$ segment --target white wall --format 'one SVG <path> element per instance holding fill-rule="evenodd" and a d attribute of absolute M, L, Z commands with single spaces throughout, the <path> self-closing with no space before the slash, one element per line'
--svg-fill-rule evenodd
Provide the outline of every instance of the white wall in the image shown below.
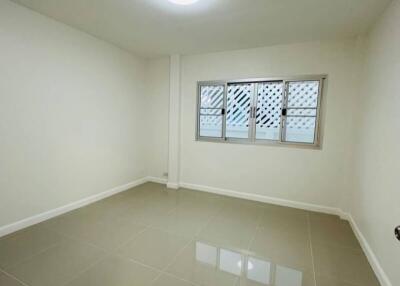
<path fill-rule="evenodd" d="M 168 171 L 168 141 L 169 121 L 168 123 L 169 109 L 169 58 L 168 57 L 148 61 L 147 72 L 147 90 L 146 94 L 147 98 L 147 121 L 148 139 L 146 144 L 148 149 L 147 164 L 147 171 L 149 176 L 166 179 L 164 173 Z"/>
<path fill-rule="evenodd" d="M 144 135 L 146 106 L 145 95 L 146 62 L 131 55 L 113 46 L 5 0 L 0 0 L 0 7 L 0 226 L 43 212 L 135 180 L 146 175 L 146 151 Z"/>
<path fill-rule="evenodd" d="M 366 61 L 363 70 L 362 89 L 359 100 L 360 105 L 358 126 L 360 131 L 354 148 L 357 153 L 356 168 L 356 185 L 351 203 L 351 212 L 353 217 L 392 283 L 393 286 L 400 280 L 400 243 L 395 239 L 393 230 L 395 226 L 400 225 L 400 190 L 399 185 L 400 159 L 400 118 L 399 114 L 400 106 L 400 1 L 395 0 L 388 8 L 377 25 L 373 29 L 367 41 Z"/>
<path fill-rule="evenodd" d="M 350 138 L 354 129 L 352 118 L 356 87 L 354 75 L 359 65 L 355 41 L 344 41 L 340 42 L 315 42 L 200 55 L 186 56 L 182 57 L 182 76 L 181 91 L 182 95 L 181 128 L 181 182 L 202 185 L 296 201 L 327 206 L 338 207 L 341 203 L 342 192 L 348 192 L 351 185 L 351 163 L 352 154 Z M 321 150 L 312 150 L 296 148 L 269 146 L 257 146 L 199 142 L 195 142 L 196 102 L 196 82 L 204 80 L 234 79 L 239 78 L 286 76 L 308 74 L 328 74 L 327 86 L 324 101 L 323 145 Z"/>

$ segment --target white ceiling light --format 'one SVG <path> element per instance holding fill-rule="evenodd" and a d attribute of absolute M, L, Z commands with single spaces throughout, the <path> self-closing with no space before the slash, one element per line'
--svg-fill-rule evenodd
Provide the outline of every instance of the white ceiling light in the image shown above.
<path fill-rule="evenodd" d="M 189 5 L 193 4 L 199 0 L 168 0 L 169 2 L 180 5 Z"/>

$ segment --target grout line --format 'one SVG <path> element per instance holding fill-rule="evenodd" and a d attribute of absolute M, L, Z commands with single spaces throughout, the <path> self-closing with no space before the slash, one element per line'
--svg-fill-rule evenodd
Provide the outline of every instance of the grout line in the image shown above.
<path fill-rule="evenodd" d="M 55 247 L 62 243 L 64 241 L 61 241 L 54 243 L 49 246 L 48 246 L 33 254 L 26 257 L 25 257 L 19 261 L 13 264 L 6 266 L 9 268 L 13 268 L 41 254 L 45 252 L 50 249 Z M 5 271 L 4 268 L 3 271 Z M 0 269 L 1 271 L 1 267 Z"/>
<path fill-rule="evenodd" d="M 217 214 L 213 214 L 215 215 L 211 215 L 203 227 L 200 227 L 198 231 L 196 232 L 195 236 L 190 239 L 188 243 L 185 244 L 171 260 L 161 271 L 159 275 L 153 280 L 155 281 L 163 274 L 168 274 L 166 271 L 175 261 L 178 256 L 185 251 L 187 247 L 189 247 L 192 243 L 196 241 L 196 238 L 201 231 L 206 228 L 214 217 L 216 217 Z M 180 280 L 185 281 L 187 280 L 180 278 L 179 277 Z M 193 285 L 197 285 L 192 283 L 194 282 L 186 281 L 189 282 Z"/>
<path fill-rule="evenodd" d="M 3 269 L 0 268 L 0 273 L 2 273 L 12 279 L 15 280 L 21 284 L 25 286 L 30 286 L 30 285 L 19 279 L 15 276 L 9 273 Z"/>
<path fill-rule="evenodd" d="M 86 267 L 82 269 L 83 270 L 77 272 L 75 276 L 74 274 L 73 277 L 65 282 L 65 283 L 60 286 L 64 286 L 67 285 L 75 279 L 79 277 L 86 272 L 95 266 L 104 261 L 111 255 L 108 254 L 103 257 L 98 259 Z"/>
<path fill-rule="evenodd" d="M 258 232 L 261 227 L 260 226 L 262 218 L 265 213 L 264 214 L 265 210 L 263 207 L 262 211 L 257 219 L 258 221 L 257 220 L 257 225 L 256 225 L 254 234 L 250 240 L 247 246 L 247 251 L 251 252 L 250 251 L 250 249 L 255 239 Z"/>
<path fill-rule="evenodd" d="M 310 248 L 311 252 L 312 264 L 313 271 L 313 275 L 315 286 L 317 286 L 316 277 L 315 261 L 314 258 L 312 242 L 311 233 L 311 228 L 310 215 L 311 214 L 307 213 L 307 223 L 308 233 Z"/>
<path fill-rule="evenodd" d="M 106 249 L 102 247 L 85 240 L 81 238 L 72 236 L 68 234 L 56 231 L 50 227 L 44 227 L 62 237 L 70 240 L 88 245 L 96 248 L 101 250 L 105 253 L 104 257 L 100 258 L 78 273 L 65 283 L 64 285 L 66 285 L 72 281 L 80 276 L 87 271 L 103 261 L 112 255 L 125 259 L 129 260 L 142 266 L 153 270 L 159 273 L 152 282 L 156 281 L 163 274 L 185 282 L 190 284 L 194 286 L 201 286 L 198 284 L 180 277 L 166 271 L 175 261 L 178 256 L 185 250 L 190 246 L 190 244 L 196 241 L 196 237 L 200 234 L 200 232 L 206 228 L 221 212 L 223 209 L 224 203 L 219 210 L 214 213 L 208 218 L 206 223 L 201 227 L 199 229 L 196 233 L 177 253 L 165 267 L 161 270 L 131 258 L 122 255 L 117 253 L 117 251 L 127 244 L 135 240 L 139 235 L 143 233 L 150 228 L 156 228 L 149 224 L 145 224 L 138 222 L 135 223 L 144 226 L 144 229 L 139 232 L 135 234 L 125 242 L 112 250 Z M 23 260 L 24 261 L 33 257 L 45 251 L 62 243 L 62 240 L 29 257 Z M 19 281 L 16 277 L 0 269 L 0 271 L 15 279 Z M 170 214 L 174 212 L 178 207 L 177 205 L 170 210 L 166 213 Z M 236 286 L 240 278 L 236 278 L 235 284 Z M 151 199 L 151 197 L 147 198 L 142 201 L 147 201 Z M 23 285 L 28 286 L 30 285 L 20 281 Z M 172 234 L 177 235 L 186 236 L 175 233 Z M 256 229 L 259 223 L 258 221 Z"/>
<path fill-rule="evenodd" d="M 167 272 L 161 274 L 168 276 L 169 276 L 176 279 L 189 284 L 193 286 L 202 286 L 199 284 L 197 284 L 193 282 L 182 278 L 169 273 L 165 273 Z M 155 279 L 152 281 L 155 282 L 161 275 L 159 276 Z"/>
<path fill-rule="evenodd" d="M 196 237 L 200 234 L 201 231 L 207 227 L 214 218 L 218 215 L 220 211 L 217 211 L 216 213 L 210 216 L 204 226 L 200 227 L 199 229 L 194 236 L 190 239 L 188 243 L 185 244 L 171 260 L 160 272 L 160 274 L 152 281 L 155 281 L 164 274 L 164 275 L 168 275 L 172 277 L 176 278 L 182 281 L 187 282 L 193 285 L 197 286 L 199 284 L 193 283 L 193 282 L 177 276 L 166 271 L 175 261 L 179 255 L 189 247 L 192 243 L 196 241 Z"/>

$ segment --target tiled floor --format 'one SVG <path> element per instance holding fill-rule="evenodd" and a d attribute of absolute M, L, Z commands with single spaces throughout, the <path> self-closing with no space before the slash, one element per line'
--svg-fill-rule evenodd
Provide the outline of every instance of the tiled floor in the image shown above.
<path fill-rule="evenodd" d="M 186 286 L 193 285 L 216 286 L 266 285 L 285 286 L 370 286 L 379 285 L 359 245 L 348 224 L 337 217 L 188 190 L 167 190 L 163 185 L 149 183 L 5 237 L 0 239 L 0 286 L 28 285 L 33 286 L 87 286 L 91 285 L 102 286 Z"/>

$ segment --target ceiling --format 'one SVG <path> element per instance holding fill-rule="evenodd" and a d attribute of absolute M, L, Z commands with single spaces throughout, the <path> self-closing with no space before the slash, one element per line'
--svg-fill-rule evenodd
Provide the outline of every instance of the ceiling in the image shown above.
<path fill-rule="evenodd" d="M 176 5 L 164 0 L 12 0 L 71 26 L 114 44 L 135 54 L 150 58 L 176 53 L 187 54 L 212 52 L 309 41 L 349 38 L 366 33 L 391 0 L 199 0 L 195 4 L 187 6 Z"/>

